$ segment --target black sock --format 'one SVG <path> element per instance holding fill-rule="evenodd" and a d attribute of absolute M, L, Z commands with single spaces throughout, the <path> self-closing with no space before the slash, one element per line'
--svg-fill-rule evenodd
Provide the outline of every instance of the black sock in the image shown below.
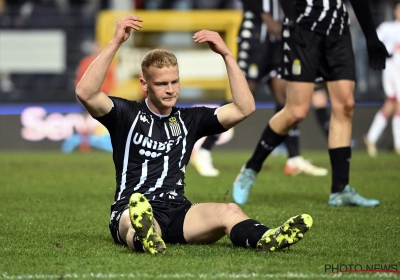
<path fill-rule="evenodd" d="M 230 236 L 231 241 L 235 246 L 247 248 L 249 247 L 256 248 L 257 243 L 268 229 L 266 226 L 256 221 L 257 220 L 248 219 L 237 224 L 231 229 Z"/>
<path fill-rule="evenodd" d="M 291 158 L 295 157 L 300 155 L 299 141 L 300 133 L 301 135 L 300 130 L 296 124 L 289 132 L 288 136 L 284 141 L 288 151 L 288 157 Z"/>
<path fill-rule="evenodd" d="M 346 186 L 349 182 L 349 175 L 351 155 L 351 147 L 340 147 L 342 148 L 329 149 L 329 153 L 332 171 L 332 180 L 331 193 L 342 192 Z"/>
<path fill-rule="evenodd" d="M 220 134 L 215 134 L 217 135 L 211 135 L 207 136 L 204 142 L 202 143 L 201 148 L 203 148 L 207 150 L 211 150 L 219 138 Z"/>
<path fill-rule="evenodd" d="M 323 131 L 323 132 L 327 139 L 328 138 L 329 132 L 330 120 L 327 108 L 323 107 L 324 108 L 319 108 L 315 109 L 315 111 L 318 123 Z"/>
<path fill-rule="evenodd" d="M 139 253 L 145 252 L 145 250 L 142 243 L 141 242 L 137 236 L 137 235 L 136 231 L 133 237 L 133 242 L 136 252 L 141 252 Z"/>
<path fill-rule="evenodd" d="M 250 168 L 258 172 L 261 170 L 263 163 L 268 156 L 273 150 L 276 147 L 283 142 L 287 135 L 280 135 L 274 132 L 270 127 L 268 123 L 267 126 L 263 132 L 261 137 L 252 156 L 246 165 L 246 168 Z"/>

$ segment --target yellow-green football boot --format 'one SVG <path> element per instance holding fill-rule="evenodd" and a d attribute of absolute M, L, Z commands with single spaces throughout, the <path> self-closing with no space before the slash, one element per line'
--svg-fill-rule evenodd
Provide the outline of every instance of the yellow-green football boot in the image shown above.
<path fill-rule="evenodd" d="M 131 223 L 133 227 L 136 232 L 139 239 L 143 245 L 146 252 L 153 254 L 165 253 L 166 247 L 164 242 L 157 232 L 153 222 L 153 215 L 152 208 L 150 204 L 143 194 L 138 193 L 134 193 L 130 198 L 129 203 L 129 212 Z"/>
<path fill-rule="evenodd" d="M 257 246 L 258 250 L 266 251 L 270 252 L 282 249 L 290 246 L 296 243 L 302 239 L 304 235 L 311 227 L 313 223 L 313 220 L 311 216 L 307 214 L 303 214 L 292 217 L 288 220 L 281 226 L 267 231 L 262 238 L 258 241 Z"/>

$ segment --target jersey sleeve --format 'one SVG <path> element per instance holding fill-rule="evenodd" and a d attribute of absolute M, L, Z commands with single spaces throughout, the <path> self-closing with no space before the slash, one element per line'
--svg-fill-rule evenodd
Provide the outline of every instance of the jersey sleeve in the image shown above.
<path fill-rule="evenodd" d="M 124 112 L 127 111 L 132 111 L 132 105 L 133 103 L 125 99 L 117 97 L 109 96 L 113 104 L 113 106 L 110 112 L 103 116 L 94 119 L 96 119 L 97 120 L 107 128 L 110 133 L 112 132 L 118 122 L 122 122 L 124 117 Z"/>
<path fill-rule="evenodd" d="M 225 132 L 226 130 L 220 123 L 217 117 L 217 116 L 216 112 L 218 108 L 198 107 L 194 107 L 196 108 L 193 108 L 196 121 L 197 125 L 197 130 L 198 136 L 199 138 L 210 135 L 219 134 Z"/>

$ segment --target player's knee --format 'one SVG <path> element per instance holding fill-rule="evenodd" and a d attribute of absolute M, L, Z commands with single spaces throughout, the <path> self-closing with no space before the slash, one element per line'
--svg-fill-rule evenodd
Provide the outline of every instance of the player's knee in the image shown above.
<path fill-rule="evenodd" d="M 348 100 L 347 100 L 344 105 L 344 111 L 347 112 L 351 113 L 352 114 L 354 110 L 355 104 L 355 102 L 353 98 Z"/>
<path fill-rule="evenodd" d="M 354 99 L 348 99 L 340 104 L 339 106 L 332 106 L 332 110 L 334 114 L 338 114 L 342 115 L 347 118 L 352 118 L 354 111 L 355 104 Z"/>
<path fill-rule="evenodd" d="M 226 206 L 227 209 L 226 210 L 228 215 L 241 214 L 243 213 L 242 209 L 235 203 L 227 203 Z"/>
<path fill-rule="evenodd" d="M 291 125 L 291 126 L 300 122 L 304 120 L 305 119 L 308 112 L 309 111 L 305 108 L 298 108 L 294 110 L 292 110 L 292 112 L 291 117 L 289 121 L 289 125 Z"/>

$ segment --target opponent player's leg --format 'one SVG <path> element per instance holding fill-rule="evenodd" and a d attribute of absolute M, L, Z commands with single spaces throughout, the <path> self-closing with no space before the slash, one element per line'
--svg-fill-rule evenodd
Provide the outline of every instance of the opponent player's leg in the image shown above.
<path fill-rule="evenodd" d="M 394 141 L 394 145 L 395 151 L 400 157 L 400 90 L 399 92 L 399 99 L 397 100 L 396 105 L 395 113 L 392 120 L 392 130 Z"/>
<path fill-rule="evenodd" d="M 395 151 L 399 156 L 400 154 L 400 79 L 397 78 L 400 76 L 400 70 L 399 66 L 395 65 L 393 65 L 396 71 L 390 71 L 392 70 L 387 68 L 385 71 L 389 71 L 392 73 L 392 77 L 394 81 L 394 84 L 396 96 L 396 107 L 394 115 L 392 121 L 392 131 L 394 139 L 394 145 Z M 400 11 L 400 5 L 395 6 L 397 7 L 396 11 Z M 399 13 L 396 14 L 399 15 Z"/>
<path fill-rule="evenodd" d="M 136 193 L 131 196 L 129 203 L 129 208 L 124 211 L 120 219 L 119 228 L 120 235 L 122 239 L 132 250 L 140 252 L 148 252 L 152 254 L 164 253 L 166 248 L 165 244 L 161 237 L 162 233 L 160 228 L 153 216 L 153 212 L 151 206 L 145 197 L 141 193 Z"/>
<path fill-rule="evenodd" d="M 327 87 L 330 97 L 332 108 L 328 145 L 329 149 L 329 153 L 332 170 L 332 179 L 331 192 L 329 200 L 329 205 L 334 206 L 374 206 L 379 205 L 379 201 L 372 199 L 367 199 L 356 193 L 354 189 L 349 186 L 349 177 L 351 154 L 351 146 L 350 148 L 352 125 L 352 120 L 354 109 L 354 100 L 353 93 L 355 84 L 352 80 L 327 81 Z"/>
<path fill-rule="evenodd" d="M 392 63 L 387 63 L 386 68 L 382 73 L 382 83 L 385 94 L 385 101 L 383 105 L 380 109 L 375 115 L 367 134 L 363 139 L 367 149 L 367 153 L 372 157 L 376 157 L 378 152 L 376 145 L 379 138 L 382 134 L 387 125 L 389 120 L 393 115 L 396 109 L 396 101 L 400 94 L 396 92 L 400 89 L 400 82 L 398 78 L 398 73 Z M 396 122 L 393 117 L 392 124 Z M 396 136 L 393 134 L 394 138 Z"/>
<path fill-rule="evenodd" d="M 273 116 L 265 128 L 257 145 L 250 159 L 242 168 L 233 185 L 233 199 L 238 204 L 244 204 L 247 202 L 250 191 L 255 182 L 257 174 L 258 174 L 262 167 L 263 163 L 275 148 L 284 141 L 292 127 L 305 118 L 310 107 L 311 99 L 314 87 L 314 83 L 296 82 L 287 82 L 287 88 L 286 103 L 284 108 Z"/>
<path fill-rule="evenodd" d="M 225 203 L 204 203 L 198 204 L 191 207 L 186 215 L 184 223 L 184 235 L 185 239 L 188 243 L 201 244 L 208 244 L 216 242 L 226 234 L 235 246 L 258 249 L 265 251 L 272 251 L 279 250 L 294 244 L 303 238 L 305 233 L 312 227 L 312 218 L 306 214 L 299 215 L 291 218 L 278 228 L 269 228 L 263 224 L 255 220 L 251 219 L 242 211 L 240 207 L 233 203 L 223 204 Z"/>
<path fill-rule="evenodd" d="M 379 138 L 382 134 L 384 130 L 387 126 L 389 119 L 393 114 L 396 108 L 396 101 L 392 98 L 386 98 L 384 104 L 378 111 L 375 115 L 372 122 L 367 134 L 363 139 L 367 149 L 367 153 L 372 157 L 376 157 L 378 152 L 376 145 Z"/>

